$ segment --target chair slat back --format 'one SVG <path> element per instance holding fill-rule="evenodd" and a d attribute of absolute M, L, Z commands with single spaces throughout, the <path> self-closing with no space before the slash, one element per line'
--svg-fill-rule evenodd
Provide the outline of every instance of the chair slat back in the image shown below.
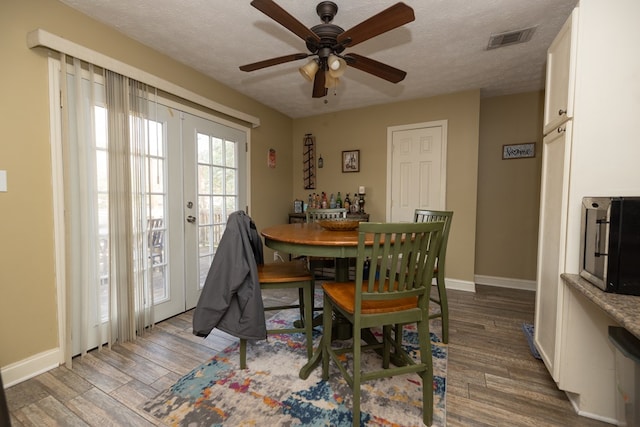
<path fill-rule="evenodd" d="M 337 219 L 346 218 L 347 210 L 344 208 L 335 208 L 331 209 L 307 209 L 306 214 L 306 219 L 307 223 L 315 222 L 319 220 L 332 219 Z"/>
<path fill-rule="evenodd" d="M 444 222 L 443 239 L 438 256 L 438 260 L 436 261 L 436 265 L 440 266 L 440 265 L 444 266 L 446 258 L 447 247 L 450 229 L 453 215 L 453 211 L 441 211 L 420 209 L 416 209 L 414 215 L 414 222 Z"/>
<path fill-rule="evenodd" d="M 412 297 L 422 297 L 426 295 L 427 298 L 419 298 L 419 307 L 428 310 L 428 298 L 434 271 L 435 262 L 442 242 L 444 223 L 434 221 L 422 223 L 360 223 L 359 231 L 358 254 L 356 264 L 356 311 L 363 300 L 388 300 Z M 368 275 L 364 275 L 364 266 L 366 260 L 370 260 Z M 373 245 L 366 244 L 368 234 L 373 234 Z"/>

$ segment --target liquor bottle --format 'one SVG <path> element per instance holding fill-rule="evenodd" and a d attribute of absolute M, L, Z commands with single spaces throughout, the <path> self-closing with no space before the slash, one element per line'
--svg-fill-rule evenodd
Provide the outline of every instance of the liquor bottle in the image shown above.
<path fill-rule="evenodd" d="M 343 206 L 343 202 L 342 200 L 340 190 L 337 194 L 336 203 L 336 208 L 342 208 Z"/>
<path fill-rule="evenodd" d="M 336 203 L 336 199 L 333 192 L 332 194 L 331 192 L 329 206 L 331 209 L 335 209 L 337 207 Z"/>
<path fill-rule="evenodd" d="M 349 197 L 349 193 L 347 193 L 344 201 L 343 206 L 347 211 L 348 212 L 350 212 L 350 205 L 351 203 Z"/>
<path fill-rule="evenodd" d="M 351 212 L 354 213 L 358 213 L 360 209 L 359 206 L 359 202 L 357 193 L 354 193 L 354 200 L 352 204 L 351 205 Z"/>
<path fill-rule="evenodd" d="M 328 204 L 327 197 L 325 192 L 322 192 L 321 207 L 322 209 L 326 209 L 328 208 Z"/>

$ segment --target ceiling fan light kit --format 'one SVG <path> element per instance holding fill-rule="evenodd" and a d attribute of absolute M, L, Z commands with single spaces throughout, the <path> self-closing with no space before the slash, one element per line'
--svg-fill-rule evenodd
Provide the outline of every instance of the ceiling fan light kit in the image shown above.
<path fill-rule="evenodd" d="M 307 79 L 310 83 L 314 78 L 319 68 L 319 65 L 317 60 L 313 59 L 303 66 L 299 68 L 299 71 L 305 79 Z"/>
<path fill-rule="evenodd" d="M 335 55 L 331 54 L 328 58 L 328 73 L 334 78 L 338 78 L 342 76 L 346 70 L 347 65 L 346 60 Z"/>
<path fill-rule="evenodd" d="M 329 88 L 335 88 L 339 82 L 339 78 L 346 72 L 347 65 L 386 80 L 392 83 L 398 83 L 405 78 L 406 72 L 366 57 L 353 53 L 341 55 L 343 51 L 369 39 L 415 20 L 414 10 L 401 1 L 345 31 L 340 27 L 331 23 L 338 10 L 338 6 L 332 1 L 321 1 L 316 8 L 316 12 L 323 23 L 308 28 L 272 0 L 252 0 L 251 5 L 302 39 L 310 53 L 300 53 L 274 58 L 240 66 L 240 70 L 248 72 L 313 56 L 318 57 L 299 68 L 300 73 L 309 81 L 313 81 L 312 97 L 319 98 L 326 96 Z"/>
<path fill-rule="evenodd" d="M 325 88 L 329 89 L 332 88 L 336 88 L 339 84 L 339 78 L 331 76 L 331 74 L 327 73 L 325 77 Z"/>

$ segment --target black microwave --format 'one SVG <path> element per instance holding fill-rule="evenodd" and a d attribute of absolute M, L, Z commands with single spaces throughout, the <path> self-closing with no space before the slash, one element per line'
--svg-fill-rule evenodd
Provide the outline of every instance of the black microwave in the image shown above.
<path fill-rule="evenodd" d="M 581 234 L 580 275 L 604 291 L 612 293 L 634 295 L 640 295 L 640 197 L 584 197 L 582 207 Z"/>

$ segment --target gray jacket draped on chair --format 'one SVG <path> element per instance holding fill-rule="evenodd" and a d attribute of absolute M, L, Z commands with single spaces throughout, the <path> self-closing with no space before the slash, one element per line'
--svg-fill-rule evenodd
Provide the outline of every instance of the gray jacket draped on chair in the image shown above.
<path fill-rule="evenodd" d="M 193 316 L 193 334 L 206 337 L 214 327 L 237 337 L 247 339 L 266 339 L 266 325 L 257 268 L 257 264 L 263 264 L 263 248 L 261 238 L 251 218 L 244 211 L 237 211 L 230 215 L 206 279 Z"/>

